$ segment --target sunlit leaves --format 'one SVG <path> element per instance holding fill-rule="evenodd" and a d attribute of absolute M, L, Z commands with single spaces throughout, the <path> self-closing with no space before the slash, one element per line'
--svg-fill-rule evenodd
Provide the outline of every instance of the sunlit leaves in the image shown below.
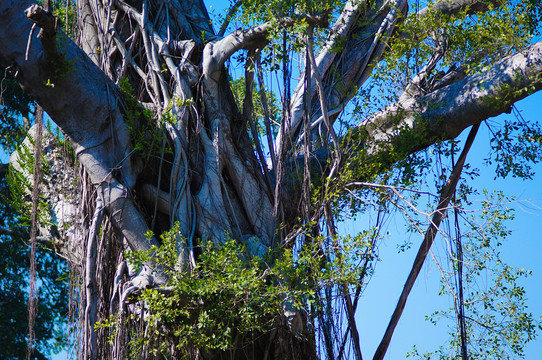
<path fill-rule="evenodd" d="M 332 288 L 337 285 L 348 288 L 359 285 L 363 274 L 370 273 L 375 255 L 373 244 L 376 235 L 372 230 L 353 236 L 331 239 L 319 237 L 306 241 L 304 247 L 271 252 L 265 258 L 251 257 L 241 242 L 231 240 L 218 247 L 209 242 L 202 245 L 196 269 L 180 269 L 176 252 L 177 226 L 171 231 L 163 235 L 161 249 L 152 249 L 153 256 L 148 252 L 128 252 L 127 256 L 132 264 L 140 266 L 149 261 L 159 263 L 169 275 L 168 292 L 164 293 L 158 289 L 146 289 L 140 297 L 148 314 L 148 321 L 151 326 L 146 337 L 132 340 L 132 349 L 139 349 L 143 344 L 159 354 L 164 349 L 159 348 L 166 338 L 173 339 L 178 349 L 196 348 L 208 351 L 226 350 L 245 346 L 256 337 L 261 336 L 278 325 L 276 321 L 281 317 L 286 302 L 311 318 L 319 308 L 318 297 L 323 288 Z M 115 320 L 99 325 L 114 327 L 118 325 Z"/>
<path fill-rule="evenodd" d="M 418 17 L 412 12 L 403 23 L 398 26 L 397 36 L 389 40 L 390 47 L 385 56 L 384 61 L 379 64 L 375 72 L 375 81 L 378 87 L 386 86 L 385 94 L 390 97 L 389 101 L 395 101 L 394 96 L 400 95 L 410 81 L 417 75 L 424 73 L 425 78 L 419 85 L 422 94 L 430 92 L 443 76 L 452 71 L 460 71 L 467 74 L 485 71 L 499 59 L 526 47 L 539 33 L 539 26 L 533 26 L 533 20 L 539 12 L 539 5 L 528 1 L 515 1 L 499 4 L 498 6 L 488 5 L 489 11 L 470 14 L 468 7 L 455 15 L 445 15 L 431 10 L 425 13 L 423 17 Z M 432 68 L 424 68 L 435 54 L 440 53 Z"/>
<path fill-rule="evenodd" d="M 256 83 L 252 93 L 253 109 L 253 114 L 250 114 L 255 122 L 259 135 L 265 135 L 265 114 L 264 107 L 260 93 L 258 84 Z M 273 92 L 265 90 L 265 94 L 267 98 L 267 102 L 269 107 L 270 125 L 274 137 L 277 135 L 280 124 L 280 109 L 278 100 Z M 231 81 L 231 89 L 234 95 L 238 108 L 242 109 L 245 96 L 245 77 L 241 77 Z"/>
<path fill-rule="evenodd" d="M 496 175 L 503 178 L 509 175 L 525 179 L 531 179 L 534 174 L 531 168 L 532 164 L 538 163 L 542 158 L 542 130 L 538 122 L 531 122 L 527 123 L 521 119 L 514 121 L 505 120 L 503 126 L 492 131 L 493 136 L 491 140 L 492 150 L 491 158 L 487 160 L 491 164 L 494 160 L 496 167 Z"/>
<path fill-rule="evenodd" d="M 295 16 L 303 14 L 314 16 L 332 12 L 344 5 L 344 1 L 338 0 L 327 0 L 323 1 L 313 0 L 305 0 L 301 1 L 293 0 L 273 0 L 269 1 L 257 0 L 244 0 L 242 8 L 241 22 L 248 24 L 254 22 L 275 21 L 281 18 L 291 16 Z"/>
<path fill-rule="evenodd" d="M 524 354 L 525 345 L 536 337 L 540 324 L 527 308 L 525 290 L 521 284 L 522 279 L 531 275 L 530 271 L 508 265 L 503 260 L 499 250 L 503 241 L 510 233 L 505 224 L 514 217 L 513 211 L 504 204 L 509 200 L 502 193 L 498 192 L 489 196 L 482 204 L 482 211 L 466 218 L 469 230 L 460 237 L 463 245 L 462 265 L 465 318 L 467 332 L 469 359 L 516 359 Z M 449 345 L 441 347 L 438 351 L 421 356 L 416 348 L 410 355 L 419 358 L 457 359 L 460 353 L 460 336 L 456 324 L 458 315 L 456 307 L 448 310 L 434 312 L 428 319 L 436 325 L 449 324 L 451 339 Z M 454 256 L 455 252 L 451 250 L 452 257 L 449 271 L 444 273 L 441 295 L 448 294 L 453 296 L 457 305 L 458 287 L 455 279 L 460 260 Z"/>

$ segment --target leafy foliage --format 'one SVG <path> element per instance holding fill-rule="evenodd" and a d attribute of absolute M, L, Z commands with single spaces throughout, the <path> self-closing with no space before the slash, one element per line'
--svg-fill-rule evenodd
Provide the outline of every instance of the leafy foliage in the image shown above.
<path fill-rule="evenodd" d="M 501 128 L 493 132 L 493 137 L 491 140 L 493 152 L 494 160 L 496 164 L 496 176 L 504 178 L 511 173 L 513 177 L 518 177 L 524 179 L 532 179 L 534 174 L 530 165 L 539 162 L 542 158 L 542 130 L 538 122 L 530 123 L 525 122 L 521 117 L 515 121 L 506 120 Z M 491 164 L 492 160 L 488 158 L 488 162 Z"/>
<path fill-rule="evenodd" d="M 141 154 L 149 154 L 157 152 L 162 139 L 156 127 L 153 113 L 148 109 L 144 109 L 138 102 L 134 95 L 135 91 L 127 78 L 122 78 L 119 83 L 119 87 L 124 97 L 124 104 L 125 122 L 130 133 L 134 150 Z"/>
<path fill-rule="evenodd" d="M 2 76 L 0 83 L 0 147 L 6 152 L 10 153 L 14 151 L 17 144 L 21 142 L 25 129 L 22 125 L 29 128 L 29 120 L 32 114 L 35 103 L 21 88 L 9 73 L 7 69 L 0 67 L 0 76 Z"/>
<path fill-rule="evenodd" d="M 499 59 L 520 50 L 529 44 L 541 31 L 535 20 L 540 12 L 539 2 L 522 1 L 503 2 L 497 5 L 487 4 L 490 10 L 473 15 L 469 14 L 470 9 L 466 8 L 456 14 L 448 15 L 432 10 L 432 5 L 428 6 L 429 10 L 421 19 L 413 12 L 398 26 L 397 35 L 389 40 L 390 50 L 385 53 L 384 60 L 376 66 L 373 78 L 373 95 L 380 94 L 371 98 L 371 102 L 380 104 L 379 109 L 396 99 L 414 77 L 423 73 L 426 78 L 419 86 L 423 94 L 431 91 L 444 76 L 453 72 L 471 74 L 485 71 Z M 432 67 L 428 68 L 423 67 L 440 53 Z"/>
<path fill-rule="evenodd" d="M 178 255 L 180 238 L 178 226 L 161 235 L 162 246 L 146 252 L 125 253 L 133 266 L 152 265 L 165 270 L 170 279 L 165 289 L 146 289 L 129 299 L 131 310 L 127 320 L 121 314 L 101 323 L 101 327 L 117 329 L 123 326 L 135 328 L 144 319 L 149 325 L 144 332 L 129 333 L 131 357 L 170 354 L 170 343 L 185 355 L 195 348 L 209 353 L 246 348 L 250 343 L 280 326 L 284 308 L 290 305 L 307 319 L 308 327 L 296 335 L 313 339 L 319 325 L 324 332 L 334 314 L 330 303 L 333 299 L 356 294 L 356 301 L 365 276 L 370 274 L 375 259 L 375 242 L 379 230 L 372 229 L 354 236 L 340 237 L 334 234 L 334 222 L 347 212 L 354 214 L 362 212 L 373 202 L 379 210 L 389 212 L 394 205 L 409 216 L 397 203 L 396 197 L 403 199 L 395 188 L 402 186 L 412 189 L 424 181 L 430 161 L 421 154 L 407 156 L 412 144 L 421 144 L 424 134 L 397 127 L 391 131 L 401 133 L 382 153 L 370 156 L 364 147 L 366 136 L 362 131 L 345 136 L 345 149 L 358 155 L 349 157 L 341 174 L 333 179 L 315 179 L 301 170 L 296 175 L 310 179 L 310 213 L 299 218 L 296 239 L 262 258 L 252 257 L 242 240 L 232 239 L 219 246 L 210 242 L 201 242 L 196 266 L 189 269 Z M 428 77 L 420 86 L 420 96 L 437 87 L 443 76 L 456 71 L 470 74 L 484 71 L 499 58 L 525 46 L 532 37 L 538 35 L 539 8 L 532 2 L 519 1 L 500 4 L 484 13 L 469 16 L 467 9 L 453 16 L 431 13 L 420 21 L 416 16 L 409 16 L 396 33 L 402 36 L 384 40 L 389 47 L 387 58 L 376 66 L 375 78 L 368 89 L 361 89 L 357 101 L 364 117 L 393 101 L 436 52 L 442 55 L 427 72 Z M 525 342 L 534 338 L 536 327 L 531 315 L 525 312 L 524 291 L 516 282 L 526 271 L 514 269 L 502 263 L 495 249 L 507 232 L 501 222 L 511 217 L 506 211 L 496 210 L 488 203 L 482 217 L 488 222 L 484 228 L 477 227 L 465 238 L 467 297 L 466 303 L 470 316 L 468 331 L 478 345 L 473 348 L 473 358 L 521 356 Z M 271 71 L 284 70 L 288 81 L 292 53 L 301 52 L 308 25 L 302 15 L 327 15 L 335 19 L 344 1 L 272 1 L 251 0 L 241 2 L 241 10 L 235 21 L 247 27 L 267 20 L 275 26 L 285 16 L 297 18 L 290 29 L 274 26 L 269 36 L 271 44 L 262 53 L 262 64 Z M 493 141 L 499 175 L 511 174 L 527 178 L 533 175 L 529 168 L 516 162 L 519 156 L 534 162 L 539 160 L 540 132 L 537 126 L 528 126 L 519 122 L 508 122 L 496 135 Z M 175 120 L 168 112 L 161 117 L 141 108 L 127 79 L 118 84 L 125 95 L 124 114 L 135 152 L 153 155 L 162 152 L 161 167 L 167 139 L 157 134 L 156 118 L 166 122 Z M 18 96 L 8 99 L 2 115 L 15 126 L 6 130 L 15 133 L 19 114 L 30 114 L 33 104 L 18 103 Z M 455 142 L 443 143 L 436 137 L 437 145 L 430 149 L 437 157 L 452 158 L 457 151 Z M 30 187 L 23 177 L 13 178 L 13 198 L 21 204 Z M 254 92 L 254 118 L 257 124 L 257 136 L 264 132 L 261 97 Z M 360 179 L 373 182 L 383 188 L 345 191 L 349 184 Z M 458 357 L 454 352 L 459 342 L 455 329 L 451 346 L 433 354 L 445 359 Z M 273 135 L 277 133 L 279 118 L 278 102 L 273 93 L 268 93 L 274 122 Z M 244 98 L 244 78 L 232 80 L 231 87 L 238 103 Z M 492 284 L 484 288 L 477 286 L 478 276 L 489 267 Z M 63 9 L 57 0 L 55 13 L 71 18 L 73 7 Z M 316 33 L 316 47 L 320 45 L 329 33 L 324 30 Z M 435 313 L 433 319 L 458 316 L 451 311 Z M 456 276 L 459 260 L 453 258 L 449 277 Z M 466 202 L 471 189 L 465 185 L 458 197 Z M 60 62 L 55 70 L 60 75 L 72 65 Z M 437 189 L 447 177 L 443 169 L 437 176 Z M 30 165 L 31 155 L 26 148 L 20 154 Z M 57 316 L 53 310 L 46 310 L 46 315 Z M 413 222 L 411 228 L 419 228 L 420 222 Z M 290 94 L 283 93 L 284 103 Z M 290 87 L 282 83 L 285 93 Z M 134 32 L 132 47 L 138 35 Z"/>
<path fill-rule="evenodd" d="M 265 115 L 263 102 L 259 91 L 253 91 L 253 106 L 254 114 L 252 115 L 255 122 L 258 133 L 262 137 L 265 133 Z M 266 96 L 269 107 L 270 124 L 273 136 L 277 135 L 280 124 L 280 116 L 279 103 L 274 93 L 265 89 Z M 238 108 L 243 109 L 243 101 L 245 97 L 245 78 L 241 77 L 231 81 L 231 88 L 235 98 Z"/>
<path fill-rule="evenodd" d="M 416 347 L 409 355 L 422 359 L 460 359 L 461 340 L 458 325 L 459 291 L 457 277 L 458 266 L 462 265 L 462 275 L 464 299 L 462 303 L 465 308 L 464 320 L 466 325 L 469 359 L 514 359 L 524 356 L 525 345 L 536 337 L 541 325 L 527 309 L 525 289 L 521 285 L 521 279 L 532 275 L 530 271 L 508 265 L 501 259 L 499 249 L 510 232 L 504 224 L 514 218 L 514 210 L 501 204 L 511 201 L 500 192 L 488 195 L 488 200 L 484 201 L 479 217 L 472 216 L 466 219 L 470 231 L 461 235 L 463 254 L 459 259 L 456 250 L 450 249 L 452 256 L 450 269 L 444 273 L 440 295 L 453 297 L 455 306 L 447 310 L 434 312 L 427 319 L 436 325 L 448 324 L 450 331 L 450 342 L 448 346 L 442 346 L 439 350 L 421 355 Z"/>
<path fill-rule="evenodd" d="M 126 255 L 131 263 L 137 266 L 152 263 L 164 268 L 170 279 L 166 289 L 146 289 L 137 297 L 139 310 L 147 313 L 151 328 L 145 337 L 135 337 L 129 342 L 133 357 L 143 348 L 148 348 L 154 355 L 168 353 L 165 339 L 173 339 L 178 349 L 200 349 L 206 352 L 224 351 L 243 348 L 272 329 L 282 326 L 280 319 L 286 304 L 309 318 L 309 324 L 313 322 L 321 304 L 317 300 L 322 290 L 337 285 L 348 287 L 357 285 L 365 272 L 360 265 L 372 261 L 374 256 L 371 240 L 374 234 L 370 232 L 333 240 L 329 247 L 319 247 L 323 239 L 314 239 L 313 245 L 300 249 L 285 249 L 278 253 L 271 253 L 264 259 L 250 256 L 245 246 L 233 239 L 218 247 L 209 242 L 203 246 L 195 270 L 180 268 L 176 247 L 178 225 L 168 232 L 161 235 L 162 243 L 160 249 L 153 248 L 148 252 L 128 252 Z M 112 319 L 98 325 L 102 327 L 117 327 L 120 319 Z M 303 336 L 314 336 L 313 329 L 305 329 Z M 131 320 L 137 321 L 138 315 L 133 315 Z"/>

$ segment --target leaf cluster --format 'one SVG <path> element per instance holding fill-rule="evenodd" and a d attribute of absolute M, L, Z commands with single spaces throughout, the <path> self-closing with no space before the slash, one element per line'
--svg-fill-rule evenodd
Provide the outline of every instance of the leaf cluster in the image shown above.
<path fill-rule="evenodd" d="M 259 136 L 265 135 L 265 113 L 260 91 L 253 91 L 252 95 L 253 107 L 253 119 L 255 122 L 256 128 Z M 265 93 L 269 107 L 270 125 L 272 131 L 273 137 L 276 137 L 279 129 L 281 120 L 280 117 L 279 103 L 274 93 L 266 89 Z M 233 93 L 236 102 L 239 109 L 243 109 L 243 102 L 245 98 L 245 77 L 240 77 L 230 82 L 231 89 Z M 249 129 L 251 124 L 246 124 Z"/>
<path fill-rule="evenodd" d="M 134 90 L 128 78 L 124 78 L 119 81 L 119 88 L 123 95 L 124 103 L 124 120 L 131 137 L 131 143 L 135 151 L 141 154 L 157 154 L 160 150 L 160 144 L 163 139 L 164 134 L 160 132 L 154 119 L 154 115 L 151 110 L 143 108 L 139 103 L 136 98 Z M 167 122 L 167 112 L 164 117 Z"/>
<path fill-rule="evenodd" d="M 431 4 L 427 5 L 429 9 L 422 18 L 417 16 L 414 9 L 396 31 L 397 36 L 389 39 L 389 49 L 384 56 L 384 60 L 377 65 L 373 74 L 373 85 L 382 90 L 383 96 L 388 97 L 388 102 L 394 101 L 416 75 L 421 74 L 425 64 L 437 53 L 441 52 L 442 56 L 437 62 L 436 66 L 424 74 L 426 80 L 419 85 L 422 91 L 430 92 L 433 86 L 448 72 L 460 70 L 467 74 L 482 72 L 486 70 L 501 58 L 525 47 L 539 34 L 540 28 L 534 21 L 540 12 L 540 3 L 527 1 L 501 2 L 497 7 L 488 3 L 489 10 L 470 15 L 468 7 L 454 15 L 445 15 L 432 9 Z"/>
<path fill-rule="evenodd" d="M 496 163 L 496 176 L 503 178 L 511 174 L 514 177 L 525 179 L 532 179 L 534 172 L 532 171 L 531 164 L 537 164 L 542 158 L 542 130 L 538 122 L 532 122 L 528 123 L 520 119 L 515 121 L 505 120 L 503 126 L 496 131 L 492 131 L 491 145 L 492 151 L 491 157 L 487 160 L 489 164 Z"/>
<path fill-rule="evenodd" d="M 489 198 L 483 202 L 483 209 L 477 218 L 469 217 L 467 222 L 470 231 L 462 235 L 463 251 L 463 260 L 456 258 L 456 253 L 452 248 L 451 268 L 442 282 L 441 296 L 451 292 L 458 307 L 456 274 L 461 260 L 464 297 L 463 304 L 465 311 L 464 319 L 467 331 L 469 358 L 476 359 L 514 359 L 524 356 L 525 345 L 537 337 L 537 332 L 541 329 L 540 324 L 527 309 L 525 290 L 521 284 L 521 279 L 531 275 L 530 271 L 508 265 L 501 258 L 499 249 L 503 241 L 510 233 L 506 228 L 505 223 L 514 218 L 513 210 L 502 204 L 511 201 L 500 192 L 485 194 Z M 461 338 L 457 324 L 457 307 L 448 310 L 438 311 L 427 318 L 435 324 L 448 320 L 450 325 L 450 343 L 435 352 L 421 356 L 416 348 L 410 355 L 422 358 L 457 359 L 460 353 Z"/>
<path fill-rule="evenodd" d="M 0 359 L 22 359 L 27 357 L 26 352 L 28 336 L 28 311 L 27 307 L 29 279 L 29 263 L 28 228 L 31 210 L 29 204 L 32 185 L 28 179 L 20 173 L 10 169 L 8 173 L 0 172 L 0 228 L 7 231 L 0 236 L 0 291 L 2 295 L 0 302 L 0 312 L 5 315 L 0 317 Z M 35 327 L 35 338 L 36 348 L 33 356 L 38 359 L 47 359 L 67 346 L 66 334 L 68 298 L 67 265 L 58 258 L 50 249 L 37 245 L 36 262 L 39 287 L 37 317 Z M 33 173 L 34 156 L 28 146 L 21 146 L 33 119 L 36 103 L 23 91 L 18 83 L 11 77 L 6 69 L 0 67 L 1 78 L 0 83 L 0 147 L 3 152 L 12 153 L 17 150 L 21 162 L 21 166 L 28 175 Z M 48 223 L 48 208 L 44 200 L 40 197 L 38 216 L 40 223 Z M 48 163 L 42 160 L 42 173 L 48 171 Z"/>
<path fill-rule="evenodd" d="M 132 349 L 150 348 L 155 354 L 168 353 L 168 344 L 174 343 L 178 349 L 200 349 L 206 353 L 242 349 L 271 330 L 282 325 L 282 311 L 286 302 L 311 317 L 320 305 L 317 300 L 322 289 L 337 286 L 349 287 L 357 284 L 361 277 L 361 263 L 374 256 L 368 238 L 372 235 L 368 232 L 335 240 L 319 238 L 309 242 L 301 249 L 286 249 L 268 254 L 265 258 L 253 257 L 248 253 L 245 245 L 232 239 L 219 247 L 209 242 L 202 244 L 196 268 L 191 270 L 180 266 L 177 252 L 178 226 L 161 236 L 162 244 L 159 249 L 154 248 L 149 252 L 130 252 L 126 254 L 130 262 L 137 266 L 153 263 L 163 268 L 169 276 L 168 292 L 157 289 L 147 289 L 138 298 L 142 307 L 148 314 L 149 329 L 146 338 L 132 339 Z M 116 326 L 113 321 L 108 326 Z"/>

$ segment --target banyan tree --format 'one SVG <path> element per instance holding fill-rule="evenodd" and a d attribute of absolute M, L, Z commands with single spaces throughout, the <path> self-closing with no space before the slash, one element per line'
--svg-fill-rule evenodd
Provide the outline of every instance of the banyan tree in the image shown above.
<path fill-rule="evenodd" d="M 342 217 L 370 207 L 386 213 L 424 170 L 415 155 L 436 144 L 443 145 L 471 127 L 466 143 L 447 154 L 455 157 L 437 198 L 417 256 L 397 308 L 374 358 L 382 360 L 409 292 L 448 209 L 456 204 L 454 196 L 466 155 L 480 123 L 493 116 L 510 111 L 514 103 L 541 89 L 542 44 L 531 41 L 537 33 L 538 9 L 534 1 L 440 0 L 425 4 L 403 0 L 345 1 L 283 1 L 237 0 L 224 16 L 210 12 L 202 0 L 88 0 L 45 2 L 42 7 L 26 0 L 0 0 L 0 63 L 56 124 L 45 130 L 38 120 L 25 141 L 25 150 L 40 157 L 47 170 L 33 167 L 19 151 L 11 157 L 12 171 L 31 180 L 33 172 L 42 174 L 25 195 L 28 201 L 33 188 L 40 192 L 37 236 L 70 264 L 75 320 L 70 337 L 78 359 L 166 358 L 211 359 L 273 359 L 362 358 L 358 328 L 371 325 L 356 322 L 355 310 L 364 303 L 359 295 L 371 276 L 380 233 L 377 226 L 345 237 L 337 223 Z"/>

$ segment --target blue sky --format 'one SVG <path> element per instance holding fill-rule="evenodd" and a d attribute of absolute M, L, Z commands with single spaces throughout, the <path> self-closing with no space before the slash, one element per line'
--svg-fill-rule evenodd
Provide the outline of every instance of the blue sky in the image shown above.
<path fill-rule="evenodd" d="M 506 194 L 515 197 L 517 201 L 509 206 L 515 209 L 515 219 L 507 224 L 512 233 L 505 241 L 501 249 L 501 254 L 504 261 L 512 266 L 532 270 L 533 276 L 522 279 L 518 282 L 526 288 L 529 310 L 537 320 L 541 319 L 542 309 L 542 229 L 542 163 L 534 165 L 535 175 L 532 180 L 523 180 L 515 178 L 495 179 L 494 167 L 484 165 L 484 161 L 490 151 L 489 142 L 491 137 L 486 126 L 482 126 L 467 160 L 474 166 L 480 168 L 480 176 L 473 183 L 478 189 L 501 190 Z M 421 241 L 419 236 L 412 236 L 413 247 L 404 253 L 398 253 L 397 245 L 402 243 L 405 237 L 404 222 L 399 218 L 392 222 L 387 229 L 389 236 L 383 241 L 379 253 L 381 260 L 358 308 L 357 317 L 360 328 L 360 339 L 365 356 L 371 356 L 379 343 L 395 306 Z M 445 297 L 437 296 L 440 286 L 441 275 L 435 263 L 428 257 L 406 305 L 405 310 L 392 339 L 386 359 L 403 359 L 415 344 L 421 352 L 434 350 L 447 342 L 448 334 L 445 326 L 435 326 L 424 320 L 425 316 L 449 306 L 448 301 Z M 540 104 L 542 100 L 542 93 L 540 92 L 516 104 L 526 121 L 541 121 Z M 542 349 L 542 337 L 527 345 L 525 359 L 536 360 L 541 359 Z M 507 114 L 489 120 L 502 123 Z M 440 243 L 438 237 L 432 250 Z M 352 226 L 352 231 L 356 230 L 355 222 Z"/>

